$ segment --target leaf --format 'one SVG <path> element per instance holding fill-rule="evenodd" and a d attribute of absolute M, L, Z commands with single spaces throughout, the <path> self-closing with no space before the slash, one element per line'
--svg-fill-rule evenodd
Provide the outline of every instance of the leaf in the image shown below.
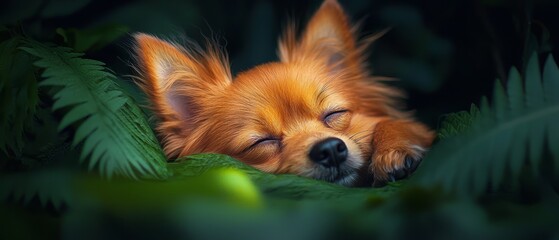
<path fill-rule="evenodd" d="M 452 137 L 461 134 L 463 134 L 468 131 L 471 127 L 473 121 L 475 120 L 479 113 L 479 109 L 472 103 L 469 113 L 468 111 L 463 111 L 455 113 L 447 114 L 444 119 L 438 132 L 439 139 L 443 139 Z"/>
<path fill-rule="evenodd" d="M 37 105 L 39 101 L 37 84 L 31 62 L 28 56 L 17 49 L 19 47 L 21 39 L 16 37 L 0 43 L 0 107 L 2 111 L 0 118 L 0 149 L 6 154 L 13 156 L 19 155 L 24 145 L 24 133 L 30 129 L 36 112 Z"/>
<path fill-rule="evenodd" d="M 93 51 L 99 50 L 113 42 L 127 33 L 129 30 L 126 26 L 115 24 L 107 24 L 109 25 L 100 26 L 95 28 L 87 29 L 77 29 L 73 28 L 67 29 L 60 28 L 56 29 L 57 34 L 58 34 L 62 37 L 65 44 L 73 49 L 78 52 Z"/>
<path fill-rule="evenodd" d="M 530 58 L 527 66 L 525 79 L 526 99 L 526 103 L 527 107 L 539 106 L 543 104 L 544 98 L 541 78 L 541 74 L 539 68 L 538 58 L 535 52 Z"/>
<path fill-rule="evenodd" d="M 71 52 L 68 48 L 56 47 L 51 47 L 28 39 L 23 50 L 38 58 L 34 65 L 44 70 L 42 76 L 44 80 L 39 84 L 44 87 L 62 87 L 54 93 L 55 106 L 65 106 L 65 113 L 59 125 L 60 130 L 70 126 L 76 127 L 74 146 L 83 143 L 81 157 L 82 161 L 89 161 L 90 169 L 96 167 L 102 175 L 110 177 L 115 174 L 123 175 L 134 178 L 141 177 L 164 177 L 166 173 L 166 159 L 155 137 L 139 107 L 128 96 L 123 94 L 119 87 L 115 83 L 116 77 L 107 71 L 102 62 L 80 58 L 81 54 Z"/>
<path fill-rule="evenodd" d="M 210 170 L 199 175 L 186 178 L 174 179 L 169 179 L 166 181 L 132 181 L 128 179 L 115 179 L 110 181 L 106 181 L 93 177 L 77 179 L 77 192 L 80 196 L 96 200 L 108 207 L 121 212 L 125 211 L 130 213 L 139 212 L 161 211 L 163 209 L 180 203 L 184 201 L 201 198 L 210 199 L 216 199 L 221 202 L 249 208 L 261 208 L 263 199 L 260 192 L 249 178 L 243 172 L 236 169 L 227 169 L 221 168 Z"/>
<path fill-rule="evenodd" d="M 493 109 L 494 109 L 497 121 L 502 121 L 506 117 L 507 101 L 504 88 L 503 87 L 499 79 L 498 78 L 495 82 L 493 98 Z"/>
<path fill-rule="evenodd" d="M 509 101 L 509 105 L 511 109 L 511 111 L 522 111 L 524 107 L 525 103 L 524 98 L 524 94 L 523 90 L 521 77 L 518 71 L 515 67 L 512 67 L 510 71 L 509 72 L 509 77 L 507 91 Z"/>
<path fill-rule="evenodd" d="M 479 115 L 471 124 L 468 131 L 446 137 L 433 147 L 420 168 L 416 176 L 420 183 L 428 185 L 441 185 L 446 191 L 470 195 L 478 195 L 490 188 L 496 189 L 504 183 L 505 176 L 518 180 L 527 159 L 534 174 L 544 165 L 542 156 L 545 149 L 549 149 L 552 153 L 552 161 L 555 166 L 559 166 L 559 130 L 557 126 L 559 119 L 559 102 L 557 98 L 559 94 L 559 77 L 557 66 L 549 56 L 544 69 L 543 82 L 537 61 L 537 55 L 533 54 L 528 64 L 524 81 L 525 93 L 517 70 L 511 68 L 506 93 L 497 81 L 493 98 L 493 105 L 489 105 L 486 97 L 482 98 Z M 461 122 L 444 124 L 441 133 L 456 132 L 455 128 L 469 128 L 459 125 L 468 121 L 462 120 Z M 467 114 L 459 113 L 455 115 L 467 120 Z M 555 167 L 554 174 L 559 174 L 559 167 Z"/>
<path fill-rule="evenodd" d="M 169 169 L 173 174 L 172 179 L 197 176 L 211 170 L 223 168 L 232 168 L 240 170 L 249 176 L 263 193 L 267 196 L 289 199 L 307 199 L 322 200 L 335 199 L 349 201 L 355 200 L 361 202 L 374 197 L 386 197 L 401 187 L 400 183 L 382 188 L 370 189 L 372 188 L 350 188 L 326 182 L 293 175 L 284 174 L 280 175 L 262 172 L 235 159 L 225 155 L 217 154 L 198 154 L 187 157 L 178 159 L 176 163 L 169 163 Z"/>
<path fill-rule="evenodd" d="M 160 210 L 172 204 L 176 204 L 186 199 L 200 197 L 220 199 L 224 202 L 235 203 L 240 206 L 253 208 L 262 206 L 262 199 L 259 191 L 242 171 L 232 169 L 214 169 L 189 178 L 171 179 L 164 181 L 147 180 L 141 181 L 119 178 L 108 180 L 100 178 L 96 175 L 87 175 L 77 170 L 61 168 L 46 169 L 9 174 L 0 176 L 0 201 L 10 201 L 28 205 L 33 201 L 37 199 L 43 209 L 51 204 L 58 212 L 64 207 L 74 208 L 93 199 L 98 200 L 118 211 L 128 210 L 139 211 L 154 207 Z"/>
<path fill-rule="evenodd" d="M 42 207 L 46 207 L 50 203 L 55 209 L 60 210 L 65 205 L 74 201 L 75 197 L 71 190 L 73 181 L 76 175 L 73 171 L 65 169 L 49 169 L 22 173 L 16 173 L 0 176 L 0 200 L 5 201 L 9 199 L 15 202 L 20 202 L 26 205 L 36 198 Z"/>
<path fill-rule="evenodd" d="M 559 69 L 556 63 L 551 55 L 547 59 L 544 67 L 543 78 L 543 83 L 544 93 L 546 101 L 550 102 L 555 103 L 559 102 L 559 95 L 555 91 L 555 89 L 559 89 Z"/>

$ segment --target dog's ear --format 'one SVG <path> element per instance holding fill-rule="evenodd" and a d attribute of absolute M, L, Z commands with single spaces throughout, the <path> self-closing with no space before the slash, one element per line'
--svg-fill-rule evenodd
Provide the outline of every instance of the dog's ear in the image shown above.
<path fill-rule="evenodd" d="M 169 157 L 174 157 L 183 149 L 185 136 L 193 129 L 196 116 L 208 97 L 216 94 L 227 87 L 231 82 L 231 76 L 226 57 L 215 48 L 209 46 L 205 53 L 194 47 L 188 50 L 176 44 L 168 42 L 146 34 L 139 33 L 134 35 L 136 42 L 136 52 L 138 59 L 138 69 L 141 75 L 139 84 L 151 100 L 153 109 L 160 121 L 158 132 L 162 136 L 165 150 Z"/>
<path fill-rule="evenodd" d="M 309 21 L 300 37 L 297 40 L 295 27 L 292 25 L 287 29 L 279 45 L 279 56 L 282 62 L 293 62 L 308 59 L 314 60 L 317 57 L 325 60 L 328 65 L 333 68 L 337 68 L 357 64 L 361 61 L 361 51 L 355 39 L 354 32 L 347 17 L 342 8 L 336 0 L 325 0 L 317 11 Z"/>

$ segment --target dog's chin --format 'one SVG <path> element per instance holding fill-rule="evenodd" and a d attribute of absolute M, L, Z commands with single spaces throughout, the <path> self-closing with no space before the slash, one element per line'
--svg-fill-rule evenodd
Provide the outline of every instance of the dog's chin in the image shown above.
<path fill-rule="evenodd" d="M 351 172 L 353 173 L 344 174 L 339 176 L 333 181 L 331 182 L 333 183 L 345 186 L 354 186 L 357 180 L 358 176 L 359 175 L 355 172 Z"/>
<path fill-rule="evenodd" d="M 333 168 L 324 168 L 320 167 L 314 171 L 313 178 L 320 180 L 337 184 L 345 186 L 354 186 L 358 179 L 358 174 L 357 169 L 351 168 L 347 167 Z"/>

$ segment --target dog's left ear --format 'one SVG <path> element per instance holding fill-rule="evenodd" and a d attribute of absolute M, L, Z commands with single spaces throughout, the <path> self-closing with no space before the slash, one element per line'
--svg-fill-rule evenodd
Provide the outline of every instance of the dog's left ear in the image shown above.
<path fill-rule="evenodd" d="M 219 51 L 217 47 L 208 46 L 205 53 L 193 46 L 189 49 L 172 42 L 169 42 L 147 34 L 139 33 L 134 35 L 136 42 L 135 49 L 138 63 L 137 68 L 141 76 L 138 83 L 152 102 L 152 108 L 159 119 L 158 131 L 163 141 L 165 152 L 171 158 L 179 156 L 185 148 L 185 141 L 198 126 L 198 116 L 206 106 L 214 102 L 208 99 L 212 96 L 218 96 L 233 82 L 226 56 Z"/>
<path fill-rule="evenodd" d="M 317 11 L 309 21 L 299 39 L 297 39 L 294 26 L 292 25 L 287 29 L 279 44 L 279 56 L 282 62 L 294 62 L 304 60 L 315 60 L 318 58 L 325 61 L 329 67 L 336 68 L 353 66 L 360 63 L 361 59 L 361 50 L 356 41 L 354 34 L 354 30 L 350 25 L 348 18 L 339 3 L 335 0 L 325 0 Z"/>

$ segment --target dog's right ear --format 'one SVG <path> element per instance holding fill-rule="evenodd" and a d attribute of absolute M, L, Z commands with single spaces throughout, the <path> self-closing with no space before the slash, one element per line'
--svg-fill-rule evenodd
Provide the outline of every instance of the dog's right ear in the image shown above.
<path fill-rule="evenodd" d="M 136 54 L 138 58 L 138 69 L 141 75 L 140 85 L 151 101 L 154 110 L 160 121 L 157 129 L 162 138 L 165 151 L 168 157 L 177 157 L 185 145 L 186 136 L 191 133 L 196 126 L 194 124 L 196 116 L 204 103 L 204 99 L 222 90 L 230 84 L 232 80 L 226 57 L 214 47 L 209 46 L 205 53 L 200 50 L 188 50 L 176 44 L 165 41 L 150 35 L 140 33 L 134 35 L 136 42 Z"/>

